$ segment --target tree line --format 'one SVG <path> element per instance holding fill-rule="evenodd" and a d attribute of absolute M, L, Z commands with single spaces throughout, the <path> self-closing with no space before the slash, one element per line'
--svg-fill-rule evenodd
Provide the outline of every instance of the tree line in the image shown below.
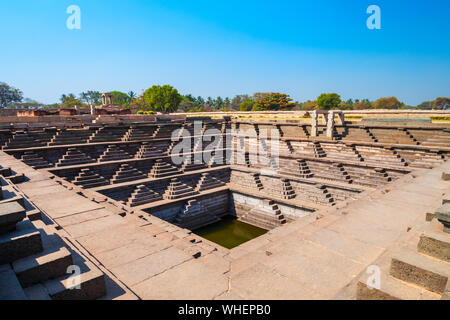
<path fill-rule="evenodd" d="M 444 97 L 439 97 L 431 101 L 426 101 L 416 106 L 405 105 L 395 97 L 383 97 L 373 101 L 366 99 L 354 99 L 342 100 L 338 93 L 323 93 L 314 100 L 310 100 L 303 102 L 293 101 L 288 94 L 275 92 L 257 92 L 252 95 L 244 94 L 237 95 L 233 98 L 225 97 L 210 97 L 204 98 L 200 96 L 196 97 L 190 94 L 183 95 L 170 85 L 154 85 L 138 95 L 133 91 L 126 93 L 119 91 L 111 91 L 115 104 L 142 114 L 159 112 L 163 113 L 182 112 L 244 111 L 272 111 L 295 110 L 355 110 L 378 109 L 397 109 L 450 110 L 450 98 Z M 0 108 L 70 108 L 77 106 L 82 108 L 101 104 L 102 92 L 89 90 L 78 95 L 71 93 L 61 95 L 59 102 L 52 104 L 43 104 L 31 99 L 24 98 L 22 91 L 0 81 Z"/>

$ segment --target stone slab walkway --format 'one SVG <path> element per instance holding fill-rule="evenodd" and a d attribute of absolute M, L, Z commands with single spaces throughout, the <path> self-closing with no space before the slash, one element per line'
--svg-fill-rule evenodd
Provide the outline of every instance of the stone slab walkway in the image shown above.
<path fill-rule="evenodd" d="M 128 294 L 117 298 L 166 299 L 332 299 L 353 298 L 356 291 L 355 280 L 369 265 L 383 254 L 395 247 L 396 243 L 411 231 L 418 232 L 424 227 L 425 213 L 438 206 L 443 193 L 450 190 L 450 183 L 440 179 L 443 170 L 450 171 L 450 163 L 445 163 L 440 167 L 427 171 L 413 172 L 377 191 L 367 191 L 361 200 L 341 203 L 335 207 L 318 211 L 313 214 L 273 230 L 232 250 L 227 250 L 157 218 L 149 216 L 146 222 L 138 217 L 138 210 L 134 215 L 126 214 L 108 202 L 94 202 L 59 184 L 46 175 L 31 168 L 0 151 L 0 164 L 26 175 L 29 180 L 17 186 L 43 211 L 45 215 L 61 228 L 60 232 L 73 239 L 75 244 L 90 254 L 96 264 L 126 288 Z"/>

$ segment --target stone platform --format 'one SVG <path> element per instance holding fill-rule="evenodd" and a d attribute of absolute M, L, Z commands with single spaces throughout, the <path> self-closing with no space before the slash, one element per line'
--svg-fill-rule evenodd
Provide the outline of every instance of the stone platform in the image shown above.
<path fill-rule="evenodd" d="M 0 266 L 0 282 L 14 288 L 10 297 L 66 299 L 80 298 L 58 290 L 58 286 L 40 278 L 33 280 L 33 265 L 64 265 L 85 261 L 85 282 L 91 284 L 104 279 L 104 292 L 95 292 L 85 298 L 120 299 L 440 299 L 447 296 L 449 236 L 444 228 L 448 214 L 446 194 L 450 192 L 447 132 L 441 128 L 405 128 L 401 130 L 379 126 L 367 128 L 359 126 L 337 127 L 337 139 L 326 139 L 320 125 L 316 137 L 311 137 L 311 127 L 288 124 L 219 121 L 205 124 L 202 135 L 211 127 L 218 129 L 223 140 L 226 136 L 225 128 L 232 127 L 232 146 L 240 143 L 239 126 L 254 132 L 242 139 L 243 163 L 236 163 L 238 147 L 228 154 L 235 159 L 221 165 L 211 163 L 195 165 L 171 163 L 169 154 L 176 145 L 168 138 L 175 127 L 190 131 L 192 125 L 183 123 L 132 127 L 99 128 L 73 133 L 42 134 L 42 144 L 32 148 L 25 136 L 10 138 L 0 153 L 1 174 L 5 182 L 0 204 L 14 201 L 26 208 L 25 213 L 7 204 L 0 216 L 0 232 L 14 232 L 25 216 L 27 233 L 38 238 L 35 229 L 40 229 L 43 242 L 50 235 L 64 241 L 57 250 L 47 251 L 44 243 L 44 256 L 34 256 L 40 252 L 27 252 L 24 257 L 13 257 Z M 268 229 L 268 233 L 230 250 L 193 234 L 194 229 L 216 221 L 230 209 L 240 220 Z M 380 270 L 381 287 L 373 291 L 365 287 L 369 267 Z M 193 136 L 188 156 L 206 152 L 207 143 L 202 146 Z M 282 139 L 266 139 L 260 135 L 264 127 L 276 128 Z M 274 163 L 266 153 L 274 143 L 279 144 L 279 163 Z M 253 152 L 266 157 L 264 164 L 251 162 Z M 221 141 L 220 147 L 214 150 L 230 151 L 230 146 Z M 32 256 L 31 260 L 23 261 L 14 269 L 15 261 Z M 71 253 L 72 263 L 63 246 Z"/>

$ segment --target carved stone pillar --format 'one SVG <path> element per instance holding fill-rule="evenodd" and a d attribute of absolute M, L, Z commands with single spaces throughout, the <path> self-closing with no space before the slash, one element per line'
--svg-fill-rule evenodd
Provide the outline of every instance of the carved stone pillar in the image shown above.
<path fill-rule="evenodd" d="M 317 135 L 318 117 L 317 111 L 315 109 L 311 114 L 312 118 L 311 123 L 311 135 L 312 137 L 316 137 Z"/>
<path fill-rule="evenodd" d="M 327 127 L 326 136 L 329 138 L 333 138 L 333 136 L 335 125 L 334 119 L 335 115 L 335 113 L 334 111 L 330 111 L 328 112 Z"/>

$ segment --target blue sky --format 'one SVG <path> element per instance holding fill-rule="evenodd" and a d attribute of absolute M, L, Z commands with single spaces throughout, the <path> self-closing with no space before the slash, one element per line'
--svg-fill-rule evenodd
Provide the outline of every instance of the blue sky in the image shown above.
<path fill-rule="evenodd" d="M 171 84 L 184 94 L 231 97 L 237 94 L 265 91 L 287 92 L 293 99 L 301 101 L 316 98 L 321 92 L 337 92 L 344 98 L 375 98 L 394 95 L 407 104 L 415 104 L 441 96 L 450 96 L 450 0 L 411 1 L 407 0 L 345 0 L 287 1 L 241 0 L 215 1 L 165 0 L 149 1 L 127 0 L 1 0 L 0 5 L 0 80 L 19 88 L 29 97 L 45 103 L 55 103 L 62 93 L 79 93 L 86 90 L 139 92 L 155 84 Z M 66 28 L 67 7 L 74 4 L 81 8 L 81 30 L 70 30 Z M 381 30 L 370 30 L 366 27 L 367 7 L 374 4 L 381 8 Z"/>

